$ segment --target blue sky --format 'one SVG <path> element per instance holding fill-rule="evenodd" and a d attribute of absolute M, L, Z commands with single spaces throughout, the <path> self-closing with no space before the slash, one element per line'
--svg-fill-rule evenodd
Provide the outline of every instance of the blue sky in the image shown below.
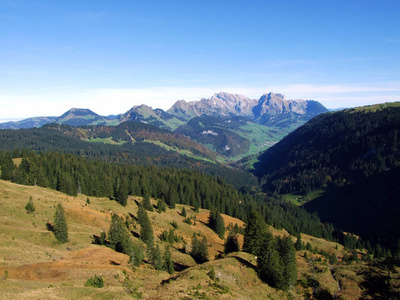
<path fill-rule="evenodd" d="M 108 1 L 0 0 L 0 120 L 25 118 L 35 116 L 58 116 L 72 107 L 89 108 L 102 115 L 123 113 L 135 105 L 143 104 L 167 109 L 177 100 L 198 100 L 221 91 L 242 94 L 256 99 L 270 91 L 284 94 L 291 99 L 311 99 L 319 101 L 329 108 L 357 106 L 390 101 L 400 101 L 400 1 L 338 1 L 217 1 L 197 0 L 175 1 Z"/>

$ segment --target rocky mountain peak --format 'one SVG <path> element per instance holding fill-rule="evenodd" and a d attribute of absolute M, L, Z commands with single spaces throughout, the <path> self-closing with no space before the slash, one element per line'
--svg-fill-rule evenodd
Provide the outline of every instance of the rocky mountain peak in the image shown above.
<path fill-rule="evenodd" d="M 256 118 L 261 116 L 267 113 L 273 115 L 287 113 L 292 113 L 305 114 L 307 109 L 307 101 L 301 100 L 287 100 L 285 96 L 281 94 L 276 94 L 271 92 L 267 94 L 262 95 L 259 100 L 257 105 L 253 108 L 253 112 Z"/>

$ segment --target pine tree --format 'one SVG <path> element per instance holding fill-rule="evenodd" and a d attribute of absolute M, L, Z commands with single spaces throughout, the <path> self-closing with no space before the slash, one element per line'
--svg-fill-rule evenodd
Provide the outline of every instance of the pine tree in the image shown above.
<path fill-rule="evenodd" d="M 61 203 L 59 203 L 56 208 L 53 230 L 55 236 L 58 241 L 62 243 L 66 243 L 68 240 L 68 230 L 64 209 Z"/>
<path fill-rule="evenodd" d="M 261 280 L 274 287 L 279 288 L 282 286 L 283 278 L 283 268 L 278 251 L 277 251 L 274 239 L 272 234 L 268 233 L 262 240 L 262 246 L 259 250 L 257 257 L 257 271 L 259 276 Z"/>
<path fill-rule="evenodd" d="M 294 245 L 290 237 L 285 237 L 282 239 L 278 239 L 278 250 L 281 261 L 283 268 L 282 277 L 282 281 L 280 285 L 280 288 L 287 290 L 296 283 L 297 279 L 296 253 Z"/>
<path fill-rule="evenodd" d="M 209 217 L 208 222 L 209 227 L 214 230 L 217 235 L 222 239 L 224 238 L 225 230 L 224 221 L 221 215 L 218 211 L 214 210 L 211 210 L 210 213 Z"/>
<path fill-rule="evenodd" d="M 185 207 L 182 207 L 181 215 L 186 218 L 187 215 Z"/>
<path fill-rule="evenodd" d="M 28 212 L 26 213 L 31 213 L 35 212 L 35 207 L 33 203 L 32 196 L 30 196 L 30 198 L 28 202 L 25 207 L 26 211 Z"/>
<path fill-rule="evenodd" d="M 122 218 L 120 218 L 117 214 L 113 214 L 111 220 L 108 236 L 111 247 L 116 251 L 131 255 L 133 249 L 130 232 L 128 230 Z"/>
<path fill-rule="evenodd" d="M 296 241 L 295 246 L 296 251 L 300 251 L 303 250 L 303 246 L 301 238 L 301 233 L 299 233 Z"/>
<path fill-rule="evenodd" d="M 262 217 L 257 211 L 253 211 L 250 215 L 245 231 L 243 249 L 243 251 L 253 254 L 257 256 L 263 246 L 263 239 L 268 233 L 265 221 Z"/>
<path fill-rule="evenodd" d="M 152 211 L 154 210 L 152 204 L 151 204 L 149 196 L 146 194 L 143 199 L 142 202 L 142 206 L 145 210 Z"/>
<path fill-rule="evenodd" d="M 240 251 L 240 248 L 237 235 L 234 231 L 230 231 L 225 243 L 224 248 L 224 253 L 227 254 Z"/>
<path fill-rule="evenodd" d="M 161 212 L 165 212 L 167 207 L 167 206 L 164 200 L 160 199 L 159 199 L 157 203 L 158 212 L 161 213 Z"/>
<path fill-rule="evenodd" d="M 151 223 L 146 211 L 142 206 L 140 206 L 138 212 L 138 220 L 139 224 L 141 227 L 140 232 L 140 236 L 144 243 L 148 245 L 149 246 L 153 244 L 153 239 L 154 239 L 153 235 L 153 231 Z"/>
<path fill-rule="evenodd" d="M 148 255 L 150 263 L 156 270 L 162 270 L 163 268 L 163 262 L 160 249 L 158 244 L 155 246 L 148 247 Z"/>
<path fill-rule="evenodd" d="M 192 247 L 191 256 L 199 263 L 203 263 L 207 261 L 208 261 L 208 249 L 207 240 L 205 236 L 201 241 L 197 239 L 197 234 L 193 232 L 192 241 Z"/>
<path fill-rule="evenodd" d="M 168 272 L 169 274 L 173 274 L 174 272 L 174 266 L 171 255 L 170 250 L 170 245 L 166 245 L 165 247 L 164 254 L 164 270 Z"/>
<path fill-rule="evenodd" d="M 144 251 L 143 246 L 141 241 L 139 239 L 139 242 L 134 244 L 131 256 L 131 262 L 133 266 L 139 267 L 142 263 L 144 259 Z"/>

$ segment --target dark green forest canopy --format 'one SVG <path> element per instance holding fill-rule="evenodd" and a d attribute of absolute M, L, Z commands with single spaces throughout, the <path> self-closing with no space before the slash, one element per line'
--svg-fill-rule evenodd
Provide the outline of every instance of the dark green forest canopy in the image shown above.
<path fill-rule="evenodd" d="M 240 193 L 236 188 L 219 177 L 210 176 L 196 170 L 178 169 L 169 167 L 143 166 L 111 163 L 104 161 L 91 159 L 71 154 L 52 152 L 37 152 L 29 150 L 11 152 L 5 151 L 0 151 L 0 157 L 1 179 L 10 180 L 16 183 L 30 185 L 36 185 L 51 188 L 72 195 L 80 193 L 90 196 L 100 196 L 115 199 L 116 193 L 124 189 L 126 195 L 147 196 L 157 199 L 164 199 L 167 204 L 171 203 L 172 198 L 174 203 L 209 209 L 213 208 L 222 213 L 233 216 L 246 221 L 251 211 L 258 210 L 268 223 L 278 228 L 284 228 L 294 235 L 300 232 L 330 239 L 334 239 L 334 227 L 322 224 L 317 216 L 308 213 L 303 209 L 288 203 L 283 203 L 261 194 Z M 12 160 L 12 156 L 20 158 L 20 165 L 15 165 Z"/>
<path fill-rule="evenodd" d="M 213 176 L 218 176 L 233 184 L 237 187 L 257 185 L 257 179 L 249 173 L 235 169 L 229 168 L 219 163 L 212 162 L 213 154 L 207 149 L 182 135 L 139 122 L 127 122 L 114 127 L 102 126 L 94 126 L 72 127 L 67 125 L 51 124 L 39 128 L 12 130 L 0 130 L 0 149 L 16 152 L 15 149 L 29 149 L 37 151 L 49 151 L 74 154 L 88 158 L 104 160 L 108 162 L 125 163 L 140 165 L 154 165 L 158 166 L 199 170 Z M 198 158 L 183 155 L 176 151 L 168 150 L 154 143 L 159 141 L 172 148 L 189 151 L 198 156 Z M 92 141 L 107 139 L 113 143 L 96 142 Z"/>
<path fill-rule="evenodd" d="M 399 145 L 400 131 L 400 107 L 389 107 L 373 111 L 366 111 L 354 109 L 320 115 L 310 121 L 290 134 L 265 152 L 259 158 L 259 162 L 255 166 L 254 174 L 262 178 L 264 183 L 264 190 L 277 193 L 301 192 L 305 194 L 313 190 L 322 188 L 327 184 L 334 184 L 338 186 L 380 173 L 399 164 L 400 160 L 400 149 Z"/>
<path fill-rule="evenodd" d="M 295 193 L 306 195 L 313 191 L 320 190 L 320 196 L 303 206 L 309 211 L 317 212 L 323 221 L 332 223 L 346 231 L 354 232 L 362 237 L 385 243 L 388 247 L 399 239 L 400 189 L 398 183 L 400 179 L 400 107 L 394 103 L 328 113 L 316 117 L 286 137 L 259 157 L 254 173 L 261 178 L 264 191 L 272 195 Z"/>

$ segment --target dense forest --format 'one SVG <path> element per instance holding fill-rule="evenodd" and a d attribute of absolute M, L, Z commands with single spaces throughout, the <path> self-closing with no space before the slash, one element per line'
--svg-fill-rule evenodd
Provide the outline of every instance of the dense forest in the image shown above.
<path fill-rule="evenodd" d="M 264 190 L 278 194 L 293 192 L 299 192 L 306 194 L 330 184 L 341 186 L 382 172 L 397 165 L 400 161 L 399 135 L 400 121 L 400 107 L 391 107 L 374 111 L 367 111 L 353 109 L 320 115 L 310 121 L 287 136 L 277 144 L 270 148 L 259 157 L 259 161 L 255 166 L 254 174 L 263 178 Z"/>
<path fill-rule="evenodd" d="M 182 135 L 158 128 L 151 125 L 135 122 L 127 122 L 115 127 L 97 126 L 72 127 L 67 125 L 51 124 L 38 128 L 14 130 L 0 130 L 0 149 L 11 151 L 15 149 L 29 149 L 37 151 L 54 151 L 74 154 L 84 157 L 118 163 L 128 163 L 138 165 L 152 165 L 177 168 L 195 169 L 213 176 L 219 176 L 238 187 L 258 184 L 256 178 L 246 172 L 230 168 L 214 161 L 214 155 L 211 151 Z M 184 155 L 180 153 L 188 153 L 192 155 Z M 163 147 L 165 145 L 170 148 Z"/>
<path fill-rule="evenodd" d="M 334 228 L 330 224 L 323 225 L 316 214 L 309 214 L 303 209 L 289 203 L 284 203 L 255 192 L 239 192 L 236 188 L 219 177 L 211 176 L 195 170 L 179 169 L 168 167 L 146 166 L 137 166 L 130 164 L 112 163 L 99 160 L 89 159 L 77 155 L 52 152 L 37 152 L 29 150 L 16 150 L 12 152 L 0 151 L 0 157 L 1 179 L 8 180 L 21 184 L 42 186 L 61 191 L 70 195 L 81 193 L 90 196 L 103 196 L 117 201 L 123 205 L 126 204 L 128 195 L 147 197 L 162 199 L 170 206 L 178 203 L 191 205 L 195 210 L 199 208 L 216 209 L 222 213 L 246 220 L 253 209 L 259 211 L 269 225 L 279 228 L 284 228 L 294 235 L 300 232 L 332 240 L 337 238 Z"/>
<path fill-rule="evenodd" d="M 340 226 L 344 230 L 356 232 L 369 239 L 381 240 L 393 245 L 399 237 L 398 233 L 400 205 L 399 201 L 400 191 L 398 186 L 400 155 L 399 139 L 400 119 L 400 107 L 381 105 L 354 109 L 324 114 L 316 117 L 286 137 L 280 142 L 269 149 L 259 157 L 259 161 L 255 166 L 254 173 L 261 178 L 264 191 L 272 195 L 291 193 L 303 194 L 304 199 L 312 191 L 320 190 L 320 197 L 304 205 L 307 210 L 317 212 L 322 219 Z"/>

